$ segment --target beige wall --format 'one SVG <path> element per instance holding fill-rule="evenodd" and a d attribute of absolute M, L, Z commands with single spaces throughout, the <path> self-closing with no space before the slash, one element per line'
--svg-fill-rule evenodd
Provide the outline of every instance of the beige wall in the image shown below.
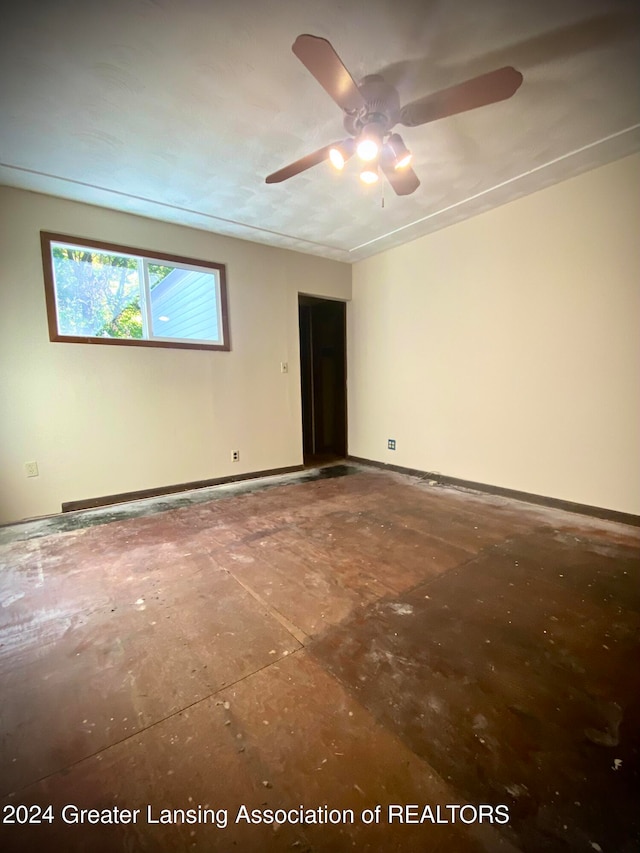
<path fill-rule="evenodd" d="M 295 465 L 302 461 L 297 302 L 297 291 L 344 299 L 351 298 L 351 267 L 345 264 L 22 191 L 0 187 L 0 420 L 0 522 L 60 511 L 61 502 L 241 473 Z M 48 338 L 39 237 L 40 229 L 227 263 L 232 352 L 228 353 L 51 343 Z M 26 479 L 24 461 L 38 461 L 40 477 Z M 240 463 L 230 462 L 231 449 L 240 449 Z M 289 374 L 280 374 L 281 361 L 289 362 Z"/>
<path fill-rule="evenodd" d="M 27 192 L 0 187 L 0 522 L 59 511 L 63 501 L 298 464 L 302 461 L 300 415 L 297 291 L 349 300 L 352 268 L 343 264 Z M 637 247 L 640 218 L 640 154 L 604 167 L 353 266 L 353 300 L 348 310 L 349 450 L 353 455 L 637 514 L 640 508 L 640 253 Z M 52 343 L 48 340 L 38 231 L 54 231 L 224 262 L 228 272 L 232 353 L 222 353 Z M 23 462 L 37 460 L 41 476 L 27 480 Z M 389 436 L 398 440 L 396 453 L 385 449 Z M 230 462 L 230 450 L 240 449 L 241 463 Z M 289 375 L 279 373 L 280 361 L 289 362 Z"/>
<path fill-rule="evenodd" d="M 351 454 L 475 481 L 632 513 L 640 513 L 640 155 L 634 155 L 354 265 L 353 300 L 349 307 L 349 449 Z M 385 448 L 388 437 L 398 440 L 395 453 Z"/>

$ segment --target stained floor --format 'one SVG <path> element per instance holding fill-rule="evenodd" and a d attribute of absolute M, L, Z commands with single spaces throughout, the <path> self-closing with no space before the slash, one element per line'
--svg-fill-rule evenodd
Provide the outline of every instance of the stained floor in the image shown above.
<path fill-rule="evenodd" d="M 639 794 L 640 704 L 640 529 L 429 484 L 407 477 L 364 468 L 339 466 L 334 471 L 214 490 L 183 497 L 6 528 L 0 540 L 0 805 L 2 850 L 131 851 L 537 851 L 636 851 L 640 846 Z M 252 822 L 244 816 L 268 819 L 275 808 L 287 811 L 285 823 Z M 140 810 L 131 823 L 112 823 L 118 810 Z"/>

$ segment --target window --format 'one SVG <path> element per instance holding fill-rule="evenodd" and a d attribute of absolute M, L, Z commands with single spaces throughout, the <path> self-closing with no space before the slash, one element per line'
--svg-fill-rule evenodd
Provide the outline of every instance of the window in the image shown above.
<path fill-rule="evenodd" d="M 196 260 L 56 234 L 41 232 L 45 287 L 51 341 L 226 350 L 230 349 L 228 325 L 225 265 Z"/>

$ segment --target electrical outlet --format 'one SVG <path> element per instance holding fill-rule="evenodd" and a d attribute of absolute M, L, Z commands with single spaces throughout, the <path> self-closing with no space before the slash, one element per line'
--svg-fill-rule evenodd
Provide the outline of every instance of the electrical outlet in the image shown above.
<path fill-rule="evenodd" d="M 231 453 L 231 460 L 235 462 L 239 461 L 239 451 L 237 450 L 232 450 Z"/>
<path fill-rule="evenodd" d="M 394 439 L 388 439 L 388 449 L 391 450 L 395 450 L 396 448 L 396 440 Z"/>
<path fill-rule="evenodd" d="M 35 477 L 39 476 L 39 474 L 37 462 L 34 461 L 30 462 L 26 462 L 25 467 L 26 477 Z"/>

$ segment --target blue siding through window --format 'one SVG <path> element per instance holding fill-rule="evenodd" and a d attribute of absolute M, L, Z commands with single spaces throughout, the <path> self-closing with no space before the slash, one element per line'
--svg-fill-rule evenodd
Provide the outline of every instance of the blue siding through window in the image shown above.
<path fill-rule="evenodd" d="M 153 335 L 194 340 L 219 340 L 218 313 L 216 278 L 214 274 L 195 270 L 175 269 L 150 291 Z"/>

